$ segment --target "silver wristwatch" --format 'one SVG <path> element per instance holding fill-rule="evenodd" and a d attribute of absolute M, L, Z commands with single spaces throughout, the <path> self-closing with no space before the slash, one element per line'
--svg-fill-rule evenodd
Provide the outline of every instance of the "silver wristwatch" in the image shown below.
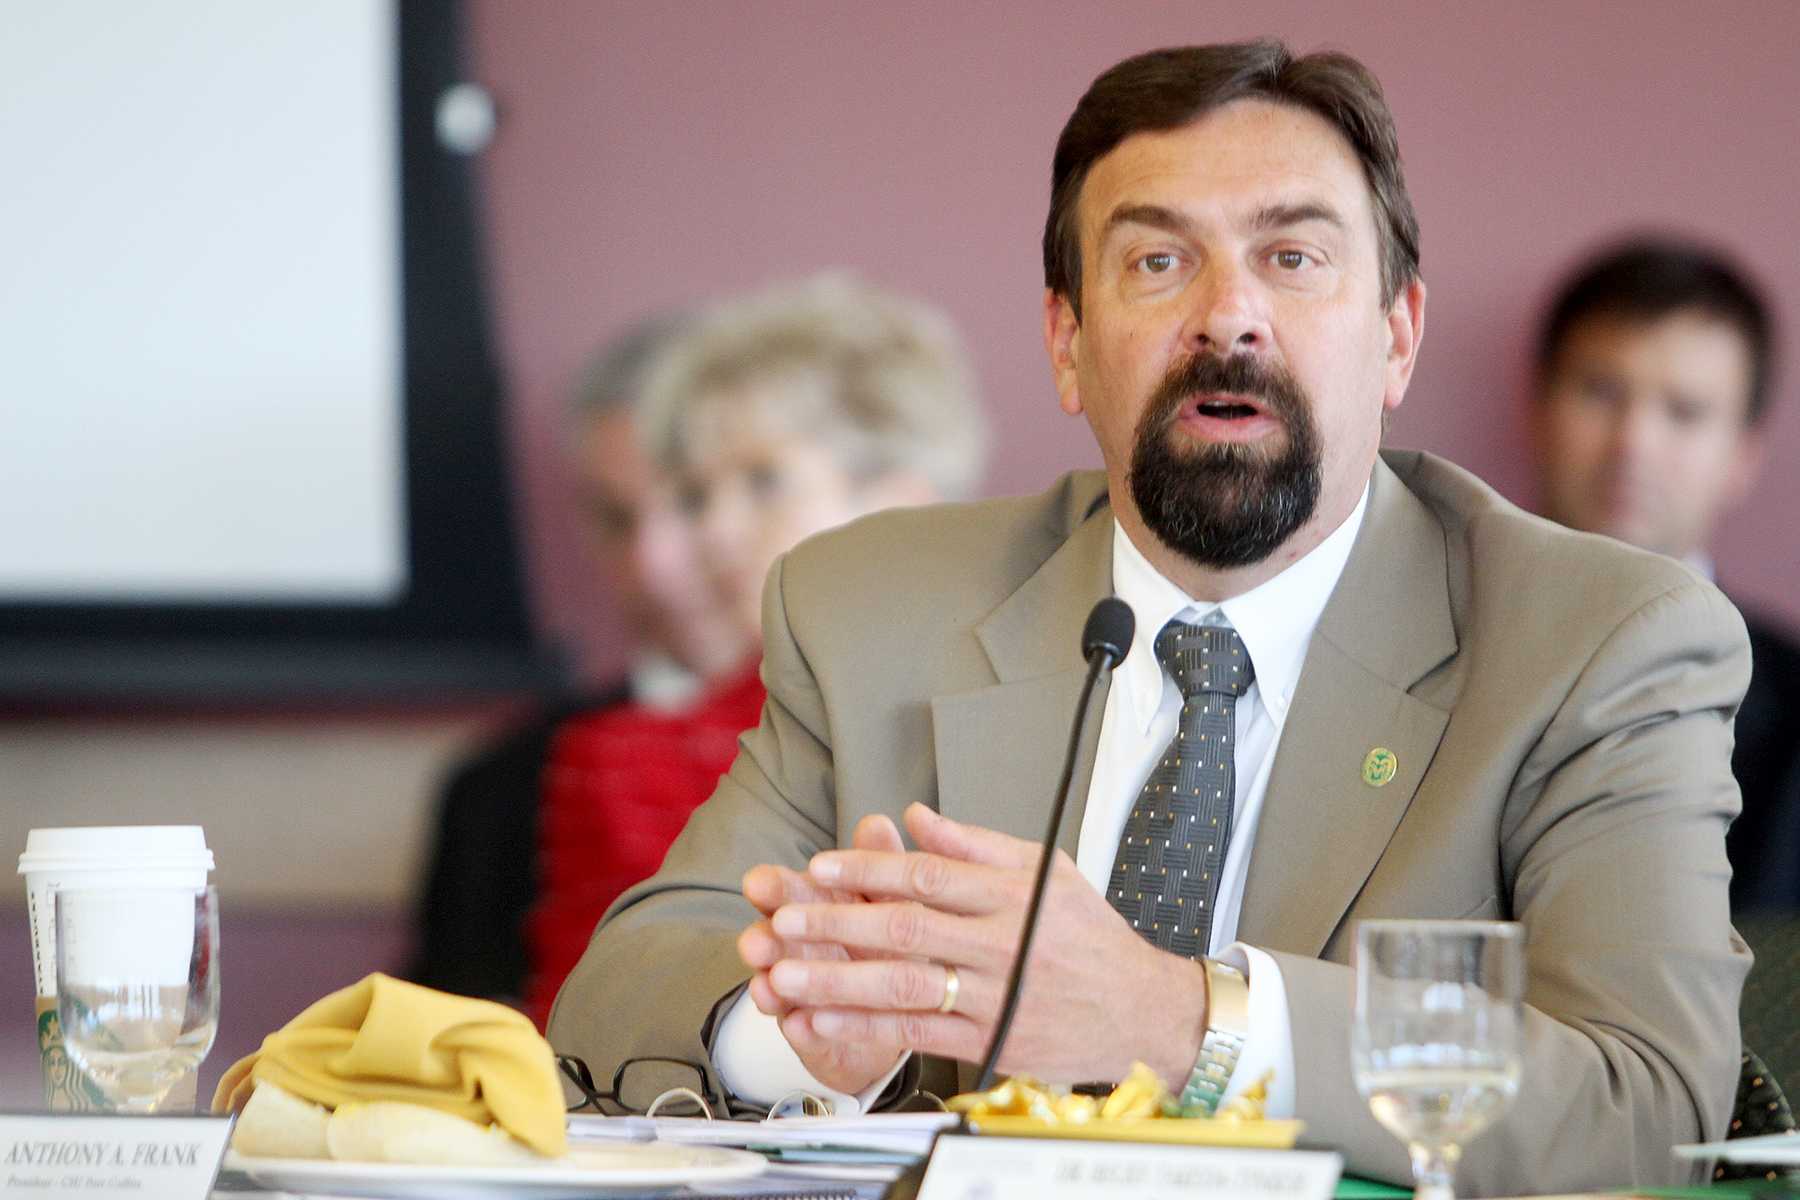
<path fill-rule="evenodd" d="M 1206 957 L 1202 961 L 1206 974 L 1207 1024 L 1198 1056 L 1179 1098 L 1179 1104 L 1185 1109 L 1198 1106 L 1210 1115 L 1216 1110 L 1243 1050 L 1248 1031 L 1248 984 L 1242 972 Z"/>

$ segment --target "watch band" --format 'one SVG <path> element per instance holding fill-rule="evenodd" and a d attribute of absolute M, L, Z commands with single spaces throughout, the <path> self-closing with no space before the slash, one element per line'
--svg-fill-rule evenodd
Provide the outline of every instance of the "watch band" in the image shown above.
<path fill-rule="evenodd" d="M 1198 1056 L 1177 1102 L 1184 1109 L 1199 1108 L 1209 1115 L 1216 1111 L 1243 1050 L 1248 1031 L 1248 984 L 1242 972 L 1209 958 L 1202 960 L 1206 975 L 1207 1024 Z"/>

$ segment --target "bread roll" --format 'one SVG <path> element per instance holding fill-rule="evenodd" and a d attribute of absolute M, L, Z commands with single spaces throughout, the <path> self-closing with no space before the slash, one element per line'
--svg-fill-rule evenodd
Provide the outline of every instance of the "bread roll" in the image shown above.
<path fill-rule="evenodd" d="M 300 1098 L 272 1083 L 262 1082 L 257 1084 L 239 1116 L 232 1134 L 232 1147 L 241 1154 L 264 1157 L 314 1159 L 331 1158 L 327 1138 L 327 1123 L 331 1114 L 323 1107 Z"/>
<path fill-rule="evenodd" d="M 550 1162 L 496 1125 L 482 1126 L 463 1118 L 423 1106 L 396 1102 L 342 1104 L 330 1117 L 324 1131 L 331 1157 L 337 1160 L 467 1166 L 525 1166 Z"/>

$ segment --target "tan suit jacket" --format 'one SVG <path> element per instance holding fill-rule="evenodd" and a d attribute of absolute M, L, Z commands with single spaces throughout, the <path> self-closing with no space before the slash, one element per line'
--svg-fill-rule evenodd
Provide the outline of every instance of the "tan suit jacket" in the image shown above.
<path fill-rule="evenodd" d="M 1388 452 L 1375 470 L 1369 513 L 1311 644 L 1273 768 L 1246 885 L 1238 937 L 1273 953 L 1282 971 L 1294 1028 L 1297 1099 L 1310 1141 L 1341 1146 L 1353 1171 L 1400 1181 L 1408 1171 L 1398 1143 L 1372 1120 L 1350 1077 L 1353 924 L 1363 917 L 1504 917 L 1528 926 L 1527 1054 L 1521 1094 L 1506 1119 L 1469 1148 L 1458 1182 L 1471 1193 L 1582 1189 L 1683 1179 L 1669 1145 L 1723 1133 L 1737 1077 L 1739 991 L 1750 957 L 1729 925 L 1723 834 L 1739 803 L 1729 764 L 1732 717 L 1749 677 L 1744 625 L 1721 593 L 1676 563 L 1525 515 L 1459 468 L 1418 453 Z M 657 876 L 620 898 L 561 994 L 550 1025 L 552 1043 L 602 1069 L 631 1054 L 705 1054 L 702 1029 L 718 999 L 745 980 L 732 943 L 752 914 L 737 890 L 742 872 L 762 861 L 801 867 L 815 851 L 845 843 L 859 818 L 921 801 L 961 820 L 1041 838 L 1083 669 L 1077 642 L 1089 606 L 1111 591 L 1112 521 L 1101 476 L 1077 472 L 1040 497 L 887 513 L 801 545 L 772 571 L 765 606 L 767 709 L 713 798 L 699 810 Z M 1090 722 L 1061 843 L 1073 852 L 1099 730 Z M 1399 772 L 1384 788 L 1363 783 L 1360 765 L 1375 746 L 1394 752 Z M 934 1090 L 958 1085 L 942 1064 L 924 1064 Z"/>

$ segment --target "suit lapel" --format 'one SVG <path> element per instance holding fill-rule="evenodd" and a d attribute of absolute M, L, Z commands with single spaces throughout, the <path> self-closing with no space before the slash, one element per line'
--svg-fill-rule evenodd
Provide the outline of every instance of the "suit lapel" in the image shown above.
<path fill-rule="evenodd" d="M 1448 713 L 1411 696 L 1408 689 L 1457 650 L 1451 615 L 1444 531 L 1430 511 L 1379 461 L 1369 507 L 1355 546 L 1312 639 L 1277 753 L 1256 833 L 1238 932 L 1245 942 L 1308 956 L 1319 955 L 1355 898 L 1413 799 L 1448 721 Z M 1397 763 L 1391 780 L 1377 787 L 1364 780 L 1364 760 L 1375 749 L 1389 750 Z"/>
<path fill-rule="evenodd" d="M 1024 584 L 979 624 L 975 632 L 996 676 L 992 686 L 932 699 L 932 710 L 940 811 L 956 819 L 994 828 L 1031 841 L 1041 841 L 1060 776 L 1070 726 L 1086 669 L 1079 652 L 1079 639 L 1090 607 L 1111 592 L 1112 522 L 1110 509 L 1100 504 Z M 1058 844 L 1073 856 L 1091 776 L 1105 692 L 1105 684 L 1095 688 Z"/>

